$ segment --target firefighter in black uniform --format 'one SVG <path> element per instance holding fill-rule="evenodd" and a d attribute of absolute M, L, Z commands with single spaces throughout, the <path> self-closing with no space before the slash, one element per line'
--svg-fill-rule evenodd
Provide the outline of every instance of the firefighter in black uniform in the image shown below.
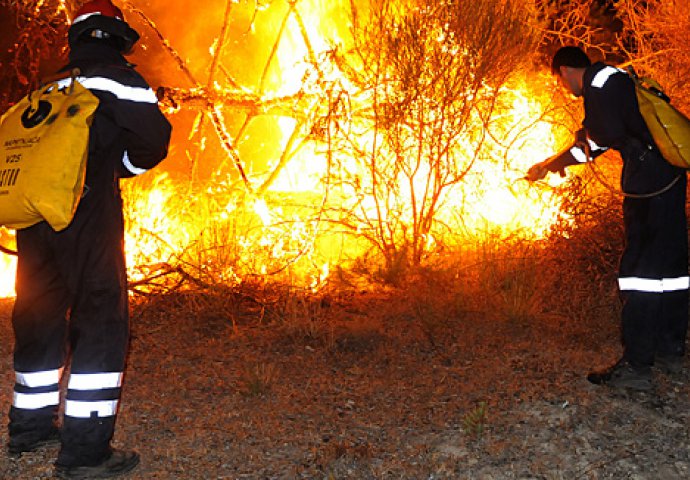
<path fill-rule="evenodd" d="M 652 365 L 667 373 L 677 373 L 682 368 L 688 323 L 688 293 L 689 289 L 687 223 L 685 208 L 687 180 L 685 170 L 673 166 L 662 157 L 640 113 L 633 81 L 626 72 L 600 62 L 593 64 L 584 52 L 576 47 L 561 47 L 553 57 L 552 70 L 571 93 L 584 99 L 585 118 L 571 148 L 532 167 L 526 176 L 530 181 L 539 180 L 549 172 L 562 172 L 565 167 L 589 161 L 610 148 L 617 150 L 623 159 L 621 186 L 625 196 L 623 203 L 625 235 L 625 248 L 620 262 L 618 283 L 623 301 L 622 318 L 623 357 L 615 364 L 603 370 L 591 372 L 588 377 L 589 382 L 640 390 L 652 389 Z"/>
<path fill-rule="evenodd" d="M 15 303 L 12 318 L 15 335 L 14 365 L 16 373 L 13 403 L 9 413 L 9 453 L 16 456 L 59 439 L 61 446 L 56 463 L 56 473 L 63 478 L 106 478 L 128 472 L 139 463 L 137 452 L 112 449 L 110 444 L 114 429 L 129 337 L 129 325 L 124 246 L 124 226 L 119 179 L 136 175 L 151 169 L 166 157 L 172 127 L 159 109 L 155 93 L 122 55 L 129 53 L 140 36 L 124 20 L 122 12 L 108 0 L 94 0 L 83 5 L 76 14 L 68 33 L 70 51 L 66 71 L 77 67 L 82 72 L 77 79 L 100 99 L 90 131 L 86 185 L 73 221 L 65 230 L 56 233 L 45 221 L 17 232 L 18 261 Z M 58 385 L 68 358 L 71 358 L 61 431 L 57 431 L 55 422 L 60 400 Z"/>

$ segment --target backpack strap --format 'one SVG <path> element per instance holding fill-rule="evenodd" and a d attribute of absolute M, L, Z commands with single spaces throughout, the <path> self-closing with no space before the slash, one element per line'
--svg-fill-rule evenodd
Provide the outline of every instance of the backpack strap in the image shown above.
<path fill-rule="evenodd" d="M 74 68 L 60 71 L 52 75 L 43 78 L 40 83 L 41 87 L 45 86 L 52 83 L 69 78 L 73 79 L 82 74 L 81 68 L 76 67 Z"/>

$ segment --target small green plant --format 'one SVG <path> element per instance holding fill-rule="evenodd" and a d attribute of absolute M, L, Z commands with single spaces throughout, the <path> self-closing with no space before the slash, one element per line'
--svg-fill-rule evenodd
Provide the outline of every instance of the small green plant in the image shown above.
<path fill-rule="evenodd" d="M 262 396 L 269 392 L 277 376 L 276 370 L 274 365 L 261 363 L 254 366 L 246 371 L 241 375 L 239 380 L 240 386 L 239 390 L 242 395 L 248 397 L 255 397 Z"/>
<path fill-rule="evenodd" d="M 454 306 L 457 296 L 456 280 L 449 276 L 448 272 L 440 266 L 436 268 L 422 268 L 416 269 L 414 278 L 406 285 L 405 298 L 409 305 L 410 314 L 414 317 L 422 333 L 432 346 L 436 347 L 438 342 L 447 334 L 450 322 L 457 317 L 457 312 Z"/>
<path fill-rule="evenodd" d="M 466 435 L 467 435 L 473 439 L 479 439 L 482 435 L 488 419 L 487 408 L 486 402 L 481 401 L 476 408 L 468 412 L 463 418 L 463 429 Z"/>
<path fill-rule="evenodd" d="M 486 306 L 503 318 L 510 321 L 520 323 L 527 321 L 539 315 L 541 310 L 540 285 L 540 271 L 539 252 L 528 239 L 522 239 L 518 237 L 510 239 L 501 238 L 498 233 L 488 231 L 479 251 L 479 280 L 481 288 L 492 294 L 486 298 L 488 302 Z"/>
<path fill-rule="evenodd" d="M 334 346 L 334 326 L 329 320 L 329 301 L 314 296 L 294 288 L 288 288 L 278 296 L 273 306 L 272 314 L 283 330 L 287 337 L 297 343 L 306 342 L 313 345 L 320 345 L 329 349 Z"/>

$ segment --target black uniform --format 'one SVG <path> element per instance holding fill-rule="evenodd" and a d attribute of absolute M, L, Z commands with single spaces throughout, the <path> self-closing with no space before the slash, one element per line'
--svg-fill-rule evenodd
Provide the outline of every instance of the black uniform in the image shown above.
<path fill-rule="evenodd" d="M 583 79 L 583 93 L 585 112 L 584 129 L 578 134 L 589 143 L 591 159 L 611 148 L 618 150 L 623 160 L 621 186 L 626 195 L 623 204 L 626 242 L 619 269 L 619 286 L 624 302 L 622 314 L 622 338 L 624 346 L 624 359 L 634 366 L 644 367 L 653 363 L 655 356 L 680 356 L 685 354 L 685 342 L 688 324 L 688 293 L 689 289 L 687 223 L 685 207 L 687 180 L 685 170 L 672 166 L 661 155 L 640 113 L 633 82 L 625 72 L 603 63 L 597 63 L 586 69 Z M 588 154 L 574 145 L 549 164 L 549 170 L 558 171 L 569 165 L 589 161 Z"/>
<path fill-rule="evenodd" d="M 155 95 L 146 82 L 114 47 L 94 43 L 78 43 L 72 46 L 68 68 L 80 67 L 83 76 L 77 79 L 101 100 L 90 131 L 86 185 L 73 221 L 64 231 L 56 232 L 45 222 L 17 231 L 18 261 L 16 289 L 17 294 L 12 317 L 15 334 L 14 362 L 16 374 L 15 394 L 10 413 L 10 443 L 30 443 L 51 431 L 59 402 L 58 384 L 67 358 L 71 353 L 71 370 L 65 402 L 64 421 L 61 435 L 62 447 L 57 462 L 62 465 L 96 465 L 108 456 L 117 411 L 129 335 L 128 305 L 124 248 L 124 227 L 119 179 L 141 173 L 155 166 L 166 157 L 171 130 L 170 124 L 160 112 Z"/>

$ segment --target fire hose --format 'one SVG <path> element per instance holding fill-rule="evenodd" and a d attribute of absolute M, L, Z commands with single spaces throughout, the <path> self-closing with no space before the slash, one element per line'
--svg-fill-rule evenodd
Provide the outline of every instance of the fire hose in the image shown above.
<path fill-rule="evenodd" d="M 587 160 L 586 164 L 594 177 L 598 182 L 612 194 L 635 199 L 648 199 L 663 194 L 672 188 L 681 178 L 683 174 L 680 174 L 673 179 L 668 184 L 657 190 L 649 193 L 641 194 L 637 194 L 629 193 L 611 186 L 603 179 L 601 174 L 597 169 L 591 156 L 589 145 L 585 144 L 582 149 L 585 153 Z M 532 181 L 526 174 L 522 179 L 532 183 Z M 564 176 L 564 173 L 558 172 L 563 176 Z"/>
<path fill-rule="evenodd" d="M 591 160 L 586 163 L 587 164 L 595 179 L 610 192 L 616 195 L 636 199 L 648 199 L 663 194 L 672 188 L 681 178 L 682 174 L 675 177 L 670 183 L 655 191 L 644 194 L 637 194 L 629 193 L 611 186 L 603 179 L 600 172 L 596 168 Z"/>
<path fill-rule="evenodd" d="M 1 252 L 8 255 L 14 255 L 16 256 L 18 252 L 15 250 L 13 250 L 0 244 L 0 252 Z"/>

